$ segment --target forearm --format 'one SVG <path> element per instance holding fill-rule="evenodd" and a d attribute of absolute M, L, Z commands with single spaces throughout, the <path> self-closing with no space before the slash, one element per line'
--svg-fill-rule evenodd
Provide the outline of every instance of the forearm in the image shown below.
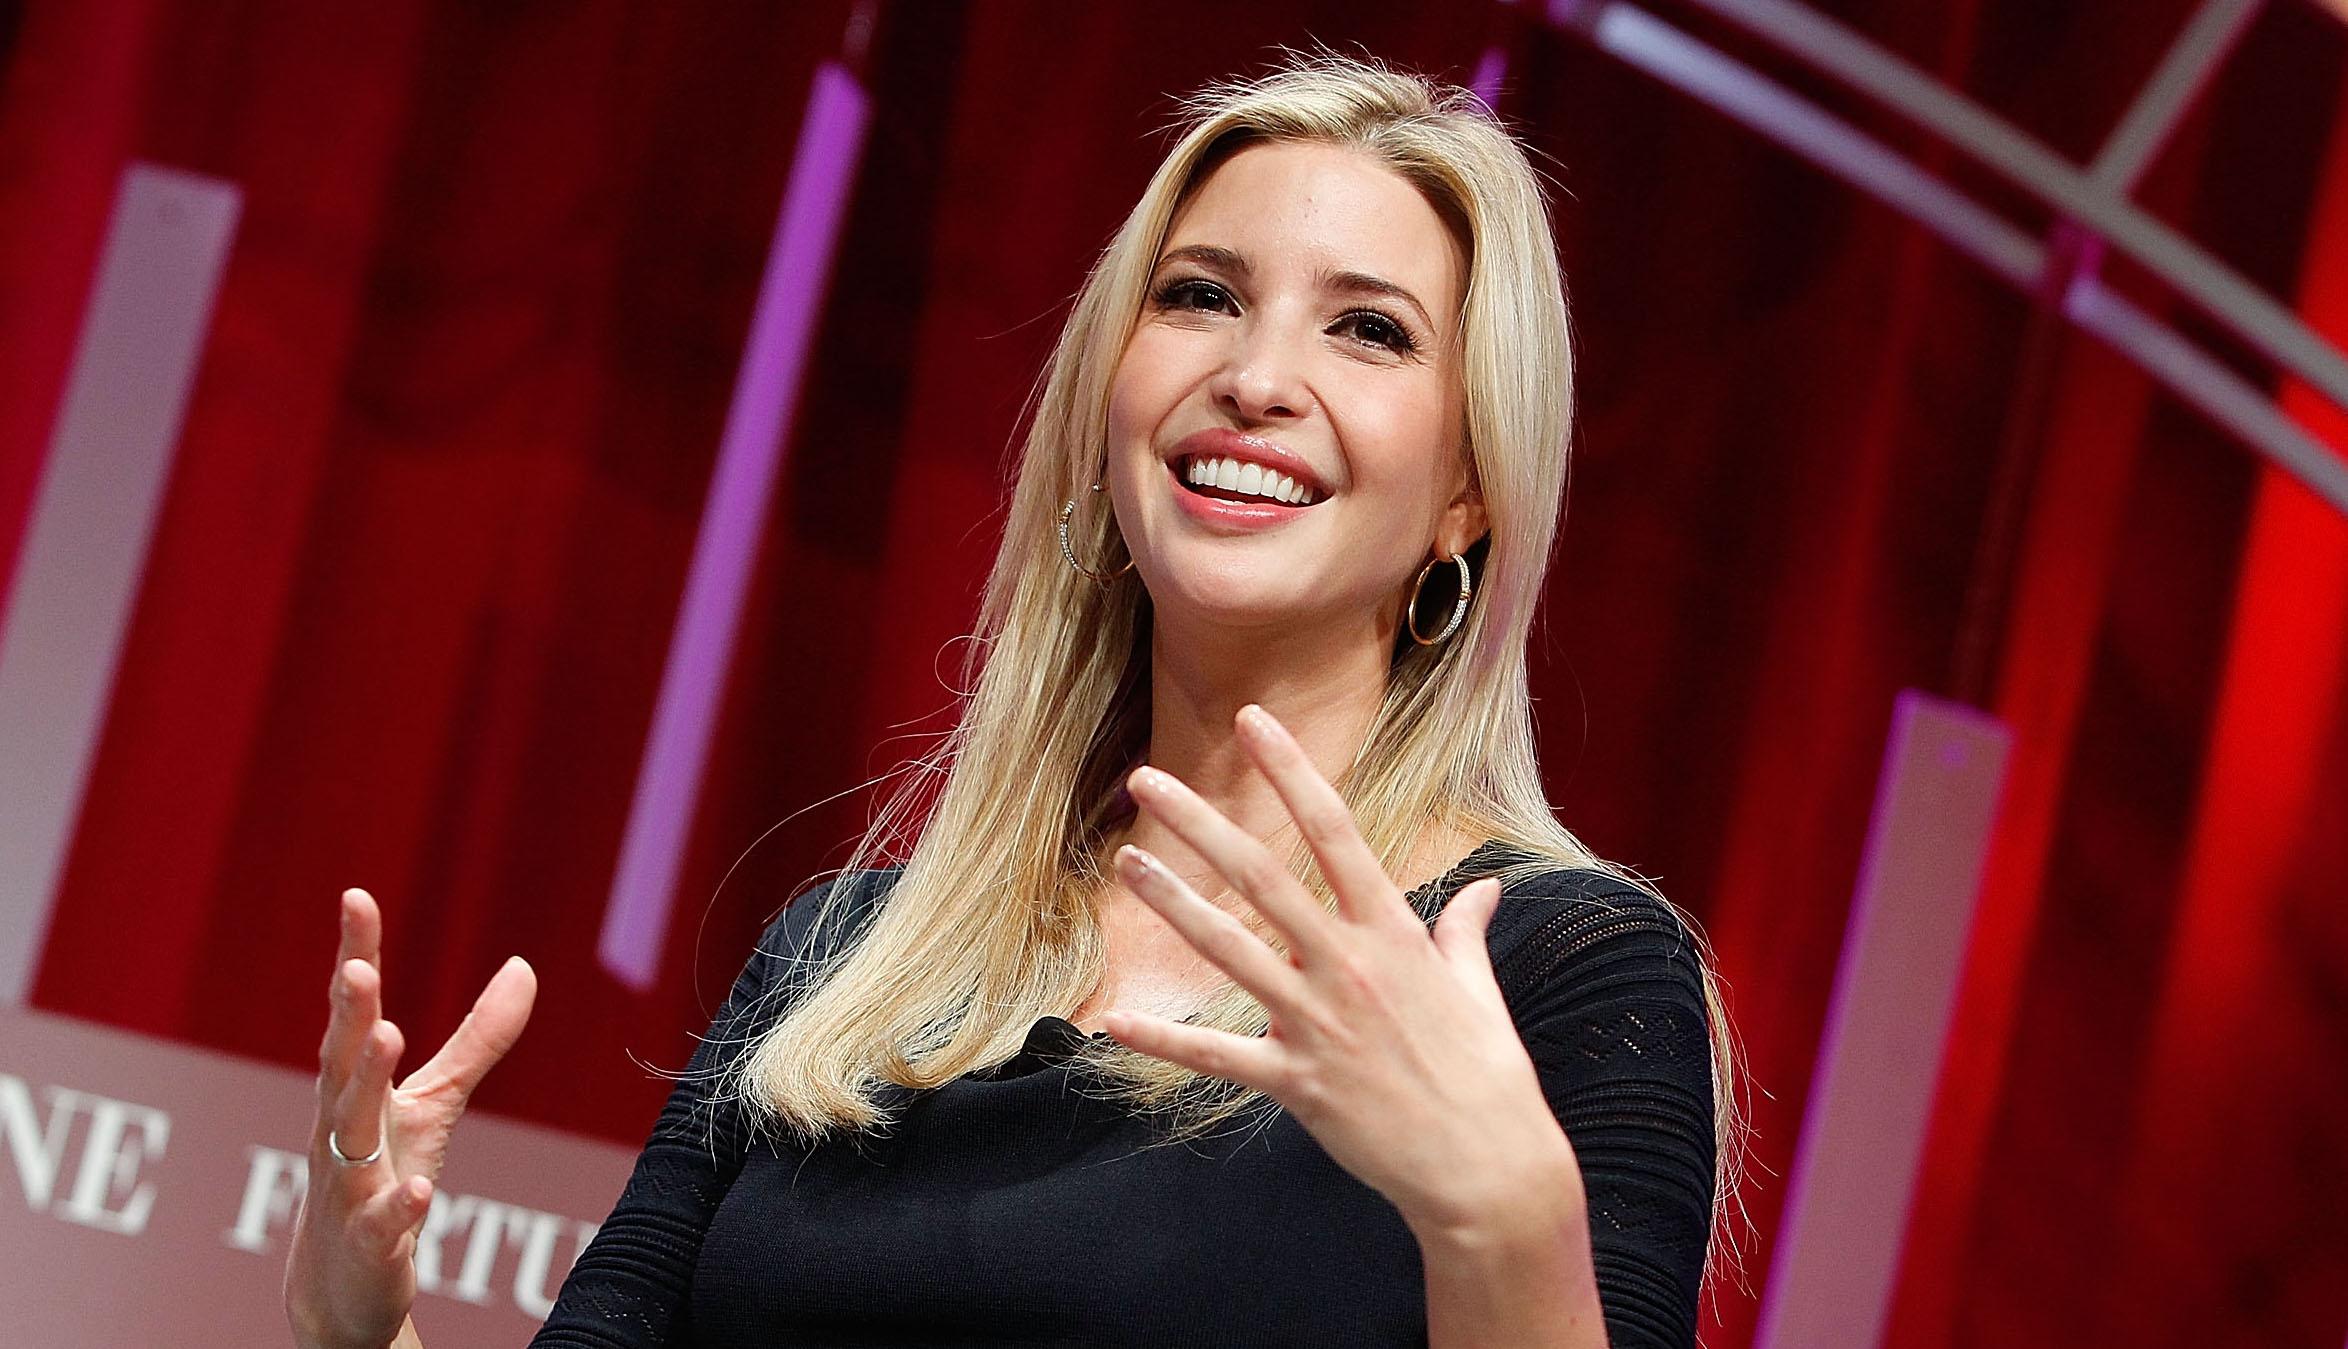
<path fill-rule="evenodd" d="M 1586 1206 L 1580 1179 L 1568 1163 L 1564 1169 L 1548 1168 L 1546 1179 L 1511 1187 L 1510 1198 L 1469 1216 L 1412 1224 L 1423 1257 L 1429 1349 L 1606 1349 L 1608 1343 L 1595 1276 Z"/>
<path fill-rule="evenodd" d="M 423 1344 L 411 1317 L 404 1320 L 395 1338 L 386 1345 L 384 1349 L 423 1349 Z M 330 1342 L 327 1337 L 314 1331 L 306 1330 L 297 1325 L 295 1329 L 294 1343 L 302 1349 L 325 1345 Z"/>

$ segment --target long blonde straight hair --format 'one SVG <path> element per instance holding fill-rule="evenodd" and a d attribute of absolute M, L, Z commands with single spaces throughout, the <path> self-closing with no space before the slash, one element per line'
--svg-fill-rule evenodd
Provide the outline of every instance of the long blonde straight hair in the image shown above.
<path fill-rule="evenodd" d="M 1467 246 L 1469 273 L 1461 316 L 1468 449 L 1490 521 L 1468 618 L 1453 639 L 1432 647 L 1399 643 L 1379 709 L 1353 763 L 1336 780 L 1367 842 L 1399 876 L 1434 822 L 1470 837 L 1500 839 L 1547 860 L 1512 873 L 1572 866 L 1605 871 L 1654 894 L 1647 881 L 1594 855 L 1558 822 L 1542 790 L 1526 671 L 1526 644 L 1563 510 L 1574 366 L 1563 285 L 1542 191 L 1523 151 L 1472 93 L 1327 52 L 1292 59 L 1262 78 L 1214 85 L 1187 101 L 1181 136 L 1088 276 L 1049 361 L 1015 473 L 1006 530 L 985 590 L 958 722 L 933 751 L 905 767 L 845 868 L 902 864 L 889 896 L 847 950 L 780 990 L 787 1010 L 740 1055 L 731 1086 L 762 1125 L 809 1141 L 888 1125 L 890 1088 L 930 1089 L 1015 1055 L 1039 1016 L 1066 1015 L 1095 991 L 1105 972 L 1104 938 L 1094 910 L 1123 776 L 1147 750 L 1150 600 L 1134 571 L 1103 587 L 1065 565 L 1055 535 L 1063 500 L 1080 500 L 1071 544 L 1098 571 L 1114 570 L 1124 553 L 1110 510 L 1088 491 L 1103 458 L 1108 392 L 1171 221 L 1188 193 L 1238 147 L 1262 141 L 1330 143 L 1364 151 L 1416 186 Z M 1167 1137 L 1189 1137 L 1265 1102 L 1260 1095 L 1103 1041 L 1085 1051 L 1117 1096 L 1168 1121 Z M 1718 1151 L 1717 1238 L 1742 1157 L 1736 1050 L 1710 958 L 1683 914 L 1700 955 L 1711 1018 Z M 1263 1006 L 1234 985 L 1195 1016 L 1196 1023 L 1252 1036 L 1269 1026 Z M 1327 903 L 1327 887 L 1291 830 L 1289 861 Z M 848 886 L 832 886 L 815 920 L 818 932 L 835 923 Z"/>

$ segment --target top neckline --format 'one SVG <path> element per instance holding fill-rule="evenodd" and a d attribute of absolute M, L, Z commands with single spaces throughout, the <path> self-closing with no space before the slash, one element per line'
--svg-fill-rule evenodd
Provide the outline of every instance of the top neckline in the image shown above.
<path fill-rule="evenodd" d="M 1506 850 L 1509 845 L 1502 839 L 1488 838 L 1460 858 L 1448 868 L 1434 877 L 1406 892 L 1405 898 L 1413 901 L 1427 892 L 1443 886 L 1488 854 Z"/>

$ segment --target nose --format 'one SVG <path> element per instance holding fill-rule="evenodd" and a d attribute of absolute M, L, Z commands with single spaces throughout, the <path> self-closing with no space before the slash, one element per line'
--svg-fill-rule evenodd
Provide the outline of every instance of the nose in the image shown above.
<path fill-rule="evenodd" d="M 1284 331 L 1284 326 L 1259 314 L 1234 326 L 1225 360 L 1213 379 L 1211 391 L 1218 407 L 1247 422 L 1269 422 L 1293 419 L 1309 411 L 1314 401 L 1305 375 L 1305 339 Z"/>

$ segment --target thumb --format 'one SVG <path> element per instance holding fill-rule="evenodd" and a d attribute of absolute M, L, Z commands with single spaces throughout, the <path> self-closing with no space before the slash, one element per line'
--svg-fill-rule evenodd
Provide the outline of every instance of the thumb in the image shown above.
<path fill-rule="evenodd" d="M 1487 940 L 1490 921 L 1497 908 L 1503 888 L 1497 879 L 1485 878 L 1471 883 L 1456 894 L 1438 917 L 1433 934 L 1438 949 L 1451 961 L 1465 968 L 1479 968 L 1489 977 L 1491 972 Z"/>
<path fill-rule="evenodd" d="M 492 976 L 467 1016 L 437 1054 L 409 1080 L 409 1085 L 442 1084 L 454 1090 L 460 1099 L 468 1098 L 483 1078 L 515 1044 L 529 1018 L 537 992 L 536 974 L 525 960 L 513 956 Z"/>

